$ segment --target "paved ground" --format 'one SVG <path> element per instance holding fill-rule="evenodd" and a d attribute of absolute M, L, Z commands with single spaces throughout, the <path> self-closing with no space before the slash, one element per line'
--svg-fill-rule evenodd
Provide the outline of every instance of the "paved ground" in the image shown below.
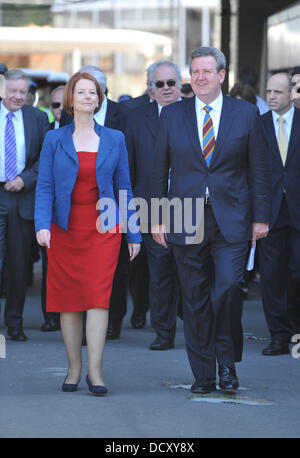
<path fill-rule="evenodd" d="M 79 392 L 73 393 L 64 393 L 59 390 L 66 373 L 66 358 L 60 332 L 42 334 L 40 327 L 43 321 L 40 306 L 40 266 L 36 264 L 35 287 L 29 289 L 25 309 L 24 327 L 29 339 L 26 343 L 6 342 L 6 358 L 0 359 L 0 438 L 28 437 L 128 438 L 217 438 L 300 437 L 299 391 L 300 360 L 288 355 L 273 357 L 263 357 L 260 351 L 267 342 L 267 333 L 257 287 L 253 285 L 244 309 L 245 350 L 243 362 L 237 366 L 241 387 L 236 397 L 222 398 L 218 392 L 212 396 L 191 396 L 188 388 L 193 379 L 186 357 L 182 325 L 179 320 L 175 349 L 163 352 L 149 352 L 148 347 L 154 337 L 149 325 L 143 330 L 133 330 L 129 325 L 130 307 L 126 317 L 120 340 L 107 342 L 104 357 L 104 377 L 110 393 L 106 398 L 96 398 L 89 394 L 84 380 L 86 371 L 86 348 L 83 348 L 84 360 L 84 370 Z M 0 334 L 7 334 L 3 324 L 3 305 L 0 320 Z"/>

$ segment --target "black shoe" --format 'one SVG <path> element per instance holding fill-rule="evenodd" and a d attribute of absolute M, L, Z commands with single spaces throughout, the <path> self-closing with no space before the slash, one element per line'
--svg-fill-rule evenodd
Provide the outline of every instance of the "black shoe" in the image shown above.
<path fill-rule="evenodd" d="M 140 315 L 136 314 L 132 314 L 131 317 L 131 323 L 133 328 L 136 329 L 142 329 L 145 327 L 146 323 L 146 314 L 142 314 Z"/>
<path fill-rule="evenodd" d="M 203 394 L 211 392 L 216 390 L 216 380 L 200 379 L 194 382 L 190 389 L 192 393 L 201 394 Z"/>
<path fill-rule="evenodd" d="M 109 340 L 116 340 L 120 338 L 121 326 L 118 326 L 110 322 L 108 325 L 106 336 L 106 339 Z"/>
<path fill-rule="evenodd" d="M 234 392 L 239 388 L 239 384 L 238 377 L 237 377 L 234 365 L 233 366 L 229 366 L 221 365 L 220 363 L 219 368 L 219 387 L 222 391 L 227 392 Z"/>
<path fill-rule="evenodd" d="M 150 350 L 166 350 L 174 348 L 174 343 L 167 340 L 165 340 L 158 336 L 152 343 L 149 347 Z"/>
<path fill-rule="evenodd" d="M 266 356 L 273 356 L 277 355 L 288 354 L 290 353 L 288 341 L 277 340 L 273 339 L 275 340 L 271 340 L 270 344 L 262 350 L 262 354 Z"/>
<path fill-rule="evenodd" d="M 97 385 L 92 385 L 89 379 L 88 374 L 86 377 L 86 381 L 88 385 L 89 391 L 94 395 L 98 396 L 102 396 L 106 395 L 108 391 L 106 387 L 105 386 Z"/>
<path fill-rule="evenodd" d="M 61 388 L 63 392 L 74 392 L 78 390 L 78 386 L 79 382 L 76 384 L 66 384 L 64 380 L 64 383 L 63 383 Z"/>
<path fill-rule="evenodd" d="M 51 319 L 47 321 L 42 325 L 41 330 L 43 332 L 51 332 L 60 330 L 60 324 L 58 321 Z"/>
<path fill-rule="evenodd" d="M 7 334 L 10 339 L 14 341 L 22 342 L 27 341 L 27 337 L 24 332 L 22 327 L 8 327 Z"/>

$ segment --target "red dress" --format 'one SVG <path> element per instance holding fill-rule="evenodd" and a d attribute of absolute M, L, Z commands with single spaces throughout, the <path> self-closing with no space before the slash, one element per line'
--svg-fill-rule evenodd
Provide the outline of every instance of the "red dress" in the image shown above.
<path fill-rule="evenodd" d="M 67 312 L 82 311 L 94 308 L 109 308 L 112 285 L 120 248 L 121 236 L 118 229 L 113 232 L 100 233 L 95 226 L 100 213 L 96 208 L 99 195 L 95 172 L 97 154 L 83 151 L 78 152 L 79 166 L 78 176 L 71 196 L 71 207 L 68 230 L 66 231 L 52 222 L 51 229 L 50 249 L 47 249 L 48 259 L 47 284 L 47 312 Z"/>

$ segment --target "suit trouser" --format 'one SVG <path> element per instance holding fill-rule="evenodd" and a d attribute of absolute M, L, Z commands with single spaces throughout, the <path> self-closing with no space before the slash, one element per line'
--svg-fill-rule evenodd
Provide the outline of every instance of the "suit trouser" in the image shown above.
<path fill-rule="evenodd" d="M 230 243 L 225 240 L 220 231 L 212 211 L 211 207 L 205 206 L 204 239 L 202 243 L 194 245 L 172 245 L 177 265 L 183 297 L 183 316 L 185 340 L 190 365 L 196 380 L 205 379 L 216 379 L 216 357 L 219 364 L 233 366 L 235 359 L 235 350 L 232 335 L 233 315 L 240 316 L 241 312 L 232 310 L 235 302 L 241 305 L 242 301 L 232 301 L 233 295 L 241 294 L 240 286 L 243 280 L 245 261 L 248 248 L 248 242 Z"/>
<path fill-rule="evenodd" d="M 0 187 L 0 266 L 3 267 L 4 260 L 6 260 L 7 275 L 6 294 L 5 319 L 5 324 L 9 327 L 18 327 L 22 326 L 23 320 L 23 311 L 27 287 L 28 269 L 30 259 L 33 224 L 33 220 L 25 220 L 20 217 L 18 207 L 19 193 L 5 191 L 3 187 Z"/>
<path fill-rule="evenodd" d="M 44 318 L 46 322 L 50 320 L 51 319 L 57 321 L 55 322 L 59 322 L 60 314 L 56 312 L 47 312 L 46 309 L 46 295 L 47 275 L 48 261 L 46 247 L 41 247 L 42 265 L 42 276 L 41 297 L 41 302 L 42 312 L 44 316 Z"/>
<path fill-rule="evenodd" d="M 266 238 L 259 241 L 260 281 L 263 307 L 271 338 L 288 341 L 291 335 L 300 331 L 300 232 L 290 226 L 288 212 L 286 202 L 284 197 L 281 207 L 279 216 L 277 222 Z"/>
<path fill-rule="evenodd" d="M 117 267 L 114 277 L 110 302 L 109 315 L 109 319 L 112 324 L 120 327 L 127 310 L 127 293 L 128 287 L 132 297 L 133 307 L 133 314 L 138 315 L 144 315 L 149 308 L 148 295 L 149 277 L 146 254 L 143 245 L 139 254 L 131 263 L 129 260 L 128 244 L 127 243 L 125 234 L 123 234 Z"/>
<path fill-rule="evenodd" d="M 159 336 L 168 341 L 173 342 L 175 336 L 177 315 L 182 299 L 177 271 L 172 247 L 170 246 L 166 249 L 155 242 L 151 234 L 142 234 L 143 240 L 147 253 L 150 279 L 149 282 L 149 298 L 151 317 L 151 326 Z"/>

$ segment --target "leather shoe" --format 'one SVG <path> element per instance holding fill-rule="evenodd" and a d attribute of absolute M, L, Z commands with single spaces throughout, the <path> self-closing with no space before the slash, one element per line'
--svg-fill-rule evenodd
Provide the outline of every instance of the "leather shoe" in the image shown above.
<path fill-rule="evenodd" d="M 63 384 L 62 383 L 62 388 L 61 388 L 63 392 L 74 392 L 78 390 L 78 386 L 79 382 L 76 384 L 70 384 L 65 383 L 65 380 Z M 67 376 L 65 379 L 66 380 Z"/>
<path fill-rule="evenodd" d="M 87 374 L 86 379 L 86 381 L 90 392 L 94 395 L 99 396 L 103 396 L 107 394 L 108 392 L 107 388 L 105 386 L 99 385 L 92 385 L 92 384 Z"/>
<path fill-rule="evenodd" d="M 133 328 L 136 329 L 142 329 L 145 327 L 146 321 L 146 315 L 144 314 L 139 315 L 137 314 L 132 314 L 131 317 L 131 323 Z"/>
<path fill-rule="evenodd" d="M 235 392 L 239 387 L 239 383 L 238 379 L 234 365 L 230 366 L 222 365 L 220 363 L 219 368 L 219 387 L 222 391 L 227 392 Z"/>
<path fill-rule="evenodd" d="M 150 350 L 166 350 L 174 348 L 174 343 L 169 341 L 165 340 L 158 336 L 151 344 L 149 347 Z"/>
<path fill-rule="evenodd" d="M 24 332 L 22 327 L 8 327 L 7 334 L 10 339 L 14 341 L 22 342 L 27 341 L 27 337 Z"/>
<path fill-rule="evenodd" d="M 120 338 L 121 327 L 111 323 L 108 323 L 107 331 L 106 335 L 106 339 L 109 340 L 115 340 Z"/>
<path fill-rule="evenodd" d="M 200 380 L 196 380 L 191 387 L 191 389 L 190 389 L 192 393 L 201 394 L 203 394 L 211 392 L 216 390 L 216 382 L 215 380 L 201 379 Z"/>
<path fill-rule="evenodd" d="M 41 330 L 43 332 L 51 332 L 60 330 L 60 323 L 54 320 L 48 320 L 42 325 Z"/>
<path fill-rule="evenodd" d="M 266 356 L 273 356 L 277 355 L 288 354 L 290 353 L 288 341 L 276 340 L 272 340 L 269 345 L 262 350 L 262 354 Z"/>

